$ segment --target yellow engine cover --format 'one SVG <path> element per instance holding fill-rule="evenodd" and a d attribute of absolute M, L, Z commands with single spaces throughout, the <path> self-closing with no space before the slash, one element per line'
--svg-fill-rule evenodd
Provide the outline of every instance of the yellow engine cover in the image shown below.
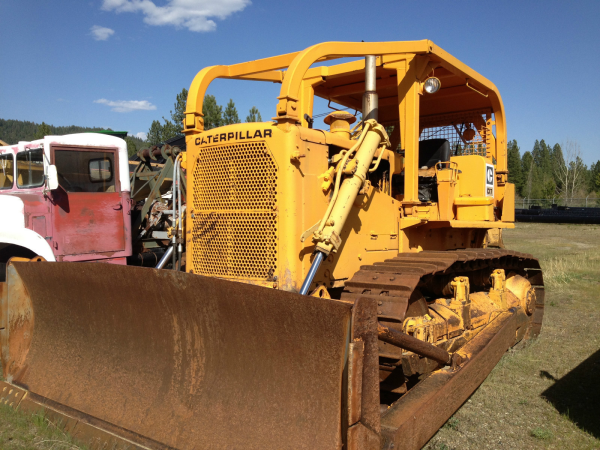
<path fill-rule="evenodd" d="M 322 174 L 327 171 L 330 148 L 323 132 L 294 126 L 285 131 L 270 123 L 243 123 L 207 131 L 198 136 L 188 137 L 187 148 L 188 209 L 187 220 L 191 226 L 187 234 L 187 270 L 197 274 L 237 280 L 290 291 L 298 291 L 306 275 L 315 246 L 310 236 L 302 242 L 301 235 L 322 219 L 329 202 L 331 190 L 322 191 Z M 365 264 L 369 264 L 398 255 L 399 202 L 370 186 L 356 200 L 341 237 L 343 241 L 342 247 L 322 264 L 315 281 L 329 287 L 340 286 Z"/>

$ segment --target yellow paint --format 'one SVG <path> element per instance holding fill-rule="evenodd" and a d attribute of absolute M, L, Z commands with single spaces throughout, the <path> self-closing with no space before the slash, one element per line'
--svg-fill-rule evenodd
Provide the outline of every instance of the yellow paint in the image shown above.
<path fill-rule="evenodd" d="M 320 222 L 327 210 L 337 177 L 351 178 L 359 167 L 372 166 L 372 159 L 380 160 L 378 169 L 359 186 L 359 194 L 344 214 L 328 218 L 325 240 L 332 251 L 316 275 L 313 286 L 339 287 L 364 265 L 382 261 L 403 252 L 481 247 L 487 229 L 513 228 L 514 213 L 514 187 L 506 182 L 506 140 L 504 110 L 500 96 L 494 84 L 426 39 L 412 42 L 360 43 L 331 42 L 316 45 L 303 51 L 235 65 L 206 67 L 197 74 L 190 87 L 184 123 L 187 148 L 188 223 L 193 236 L 186 252 L 188 269 L 195 273 L 238 280 L 291 291 L 298 290 L 309 268 L 316 243 L 307 231 Z M 356 144 L 357 135 L 351 140 L 349 126 L 353 118 L 331 115 L 331 129 L 309 129 L 305 114 L 312 118 L 315 95 L 360 111 L 364 79 L 364 60 L 313 67 L 314 63 L 377 54 L 379 106 L 379 124 L 395 127 L 385 150 L 369 151 L 365 161 L 352 154 L 344 164 L 343 155 Z M 280 94 L 273 102 L 273 122 L 236 124 L 205 131 L 202 104 L 208 86 L 216 78 L 240 79 L 282 83 Z M 428 170 L 420 170 L 418 158 L 420 131 L 425 127 L 451 125 L 450 115 L 486 110 L 473 120 L 477 136 L 481 136 L 485 153 L 453 156 L 449 162 Z M 419 201 L 419 177 L 436 175 L 438 201 Z M 440 92 L 431 95 L 423 93 L 422 82 L 434 72 L 436 76 L 445 70 Z M 494 166 L 492 186 L 486 185 L 486 169 Z M 397 176 L 404 176 L 403 190 L 394 192 Z M 455 86 L 444 86 L 449 78 Z"/>

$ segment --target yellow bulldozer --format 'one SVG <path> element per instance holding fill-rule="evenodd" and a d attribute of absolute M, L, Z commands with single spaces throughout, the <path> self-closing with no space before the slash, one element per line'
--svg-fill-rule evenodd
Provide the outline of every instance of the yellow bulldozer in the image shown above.
<path fill-rule="evenodd" d="M 325 42 L 298 52 L 244 63 L 203 68 L 191 83 L 185 117 L 187 198 L 184 227 L 177 243 L 185 246 L 185 272 L 93 263 L 8 262 L 6 283 L 1 284 L 2 402 L 25 411 L 40 411 L 93 448 L 192 449 L 420 449 L 474 391 L 510 346 L 540 334 L 545 293 L 540 265 L 534 257 L 507 249 L 483 247 L 487 232 L 514 227 L 514 186 L 507 182 L 507 137 L 503 102 L 494 84 L 428 40 L 411 42 Z M 231 125 L 205 130 L 202 103 L 209 84 L 217 78 L 272 82 L 282 84 L 272 121 Z M 324 120 L 327 129 L 316 129 L 313 108 L 315 96 L 337 106 Z"/>

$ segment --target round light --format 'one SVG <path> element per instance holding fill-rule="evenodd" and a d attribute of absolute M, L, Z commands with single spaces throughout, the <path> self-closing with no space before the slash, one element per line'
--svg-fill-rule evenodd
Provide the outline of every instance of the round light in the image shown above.
<path fill-rule="evenodd" d="M 467 128 L 466 128 L 462 134 L 463 139 L 466 141 L 470 141 L 474 139 L 476 133 L 474 132 L 476 131 L 469 127 Z"/>
<path fill-rule="evenodd" d="M 424 85 L 424 89 L 426 93 L 431 94 L 435 93 L 440 89 L 441 85 L 441 83 L 439 79 L 435 77 L 430 77 L 425 81 Z"/>

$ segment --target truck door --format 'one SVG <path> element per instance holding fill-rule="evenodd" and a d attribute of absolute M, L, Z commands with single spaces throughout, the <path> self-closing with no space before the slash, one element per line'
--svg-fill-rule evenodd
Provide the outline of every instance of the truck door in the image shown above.
<path fill-rule="evenodd" d="M 119 181 L 118 155 L 115 149 L 89 148 L 74 146 L 51 146 L 51 161 L 57 168 L 59 188 L 52 192 L 53 198 L 54 243 L 56 255 L 75 255 L 122 251 L 125 247 L 125 234 L 123 211 L 124 206 Z"/>

